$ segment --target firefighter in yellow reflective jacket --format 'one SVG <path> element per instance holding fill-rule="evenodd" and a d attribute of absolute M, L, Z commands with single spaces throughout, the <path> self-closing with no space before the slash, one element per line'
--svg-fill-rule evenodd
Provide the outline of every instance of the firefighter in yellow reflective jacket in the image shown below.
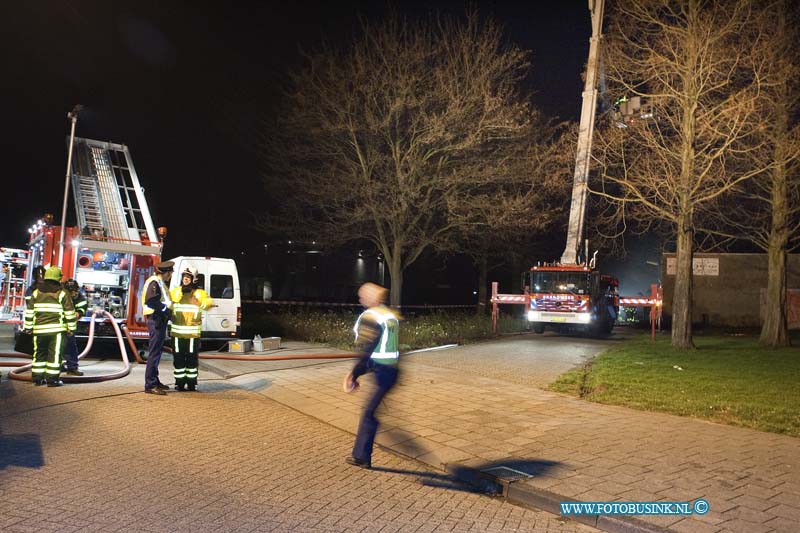
<path fill-rule="evenodd" d="M 213 301 L 203 289 L 198 288 L 197 268 L 187 267 L 181 274 L 181 284 L 171 290 L 170 294 L 173 304 L 173 314 L 170 333 L 174 343 L 173 352 L 175 387 L 178 391 L 187 390 L 192 391 L 196 390 L 198 375 L 198 359 L 199 341 L 202 330 L 202 320 L 206 310 L 213 305 Z"/>
<path fill-rule="evenodd" d="M 35 385 L 60 386 L 64 383 L 60 380 L 62 351 L 64 344 L 64 335 L 73 335 L 76 328 L 77 318 L 72 300 L 68 292 L 61 286 L 62 271 L 60 267 L 52 266 L 45 271 L 44 278 L 26 298 L 26 308 L 23 327 L 34 335 L 34 361 L 32 367 L 32 380 Z"/>

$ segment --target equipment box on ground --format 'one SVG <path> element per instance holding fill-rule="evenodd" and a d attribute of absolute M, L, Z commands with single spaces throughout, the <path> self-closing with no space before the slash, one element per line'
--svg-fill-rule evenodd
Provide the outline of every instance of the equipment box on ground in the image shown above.
<path fill-rule="evenodd" d="M 281 337 L 266 337 L 266 338 L 256 339 L 253 340 L 253 351 L 258 352 L 271 350 L 275 350 L 280 348 Z"/>
<path fill-rule="evenodd" d="M 230 353 L 246 353 L 252 351 L 252 341 L 250 340 L 237 339 L 228 341 L 228 349 Z"/>

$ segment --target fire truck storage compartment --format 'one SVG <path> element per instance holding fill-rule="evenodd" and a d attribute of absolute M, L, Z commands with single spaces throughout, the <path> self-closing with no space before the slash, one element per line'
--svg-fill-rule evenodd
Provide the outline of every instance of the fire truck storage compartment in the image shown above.
<path fill-rule="evenodd" d="M 76 267 L 75 278 L 84 291 L 90 308 L 100 307 L 112 314 L 116 318 L 126 318 L 126 308 L 130 275 L 131 254 L 83 249 L 80 253 Z"/>

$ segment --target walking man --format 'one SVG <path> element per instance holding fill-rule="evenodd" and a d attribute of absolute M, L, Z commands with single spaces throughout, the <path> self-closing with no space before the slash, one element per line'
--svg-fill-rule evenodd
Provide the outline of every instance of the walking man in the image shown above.
<path fill-rule="evenodd" d="M 79 370 L 78 349 L 75 335 L 68 333 L 66 338 L 65 355 L 65 363 L 61 370 L 68 375 L 75 376 L 84 376 L 83 372 Z M 76 323 L 87 314 L 88 303 L 81 291 L 78 282 L 74 279 L 69 279 L 64 283 L 64 287 L 71 297 L 74 306 L 76 317 Z"/>
<path fill-rule="evenodd" d="M 198 376 L 198 353 L 204 313 L 213 305 L 213 301 L 203 289 L 198 288 L 198 276 L 196 267 L 188 267 L 181 272 L 181 285 L 173 288 L 170 294 L 173 304 L 173 315 L 170 334 L 174 340 L 173 355 L 175 386 L 176 391 L 196 391 Z"/>
<path fill-rule="evenodd" d="M 147 320 L 149 336 L 148 352 L 145 376 L 145 393 L 159 395 L 165 395 L 169 387 L 160 382 L 158 369 L 166 336 L 167 326 L 172 314 L 172 302 L 167 287 L 172 275 L 174 265 L 172 261 L 160 262 L 155 267 L 155 273 L 146 280 L 142 292 L 141 298 L 143 313 Z"/>
<path fill-rule="evenodd" d="M 55 387 L 64 385 L 60 379 L 62 347 L 64 342 L 63 335 L 73 335 L 76 328 L 76 316 L 72 300 L 68 293 L 61 285 L 62 269 L 56 265 L 46 269 L 43 280 L 37 284 L 26 298 L 26 307 L 23 329 L 32 332 L 34 340 L 34 360 L 32 366 L 32 381 L 34 385 L 45 385 Z"/>
<path fill-rule="evenodd" d="M 373 445 L 379 422 L 374 414 L 384 397 L 396 383 L 398 376 L 399 346 L 399 316 L 384 305 L 388 292 L 384 287 L 373 283 L 366 283 L 360 287 L 358 293 L 360 304 L 367 308 L 358 318 L 354 327 L 357 349 L 361 352 L 361 356 L 350 374 L 346 377 L 344 387 L 350 393 L 358 388 L 358 378 L 369 371 L 375 374 L 376 387 L 365 407 L 359 426 L 352 454 L 346 459 L 346 463 L 363 468 L 370 468 Z"/>

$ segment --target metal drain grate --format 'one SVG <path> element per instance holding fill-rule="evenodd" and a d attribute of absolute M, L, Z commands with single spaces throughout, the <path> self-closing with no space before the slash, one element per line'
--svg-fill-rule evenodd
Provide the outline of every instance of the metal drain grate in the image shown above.
<path fill-rule="evenodd" d="M 500 481 L 509 483 L 529 478 L 533 476 L 524 472 L 513 469 L 509 467 L 502 466 L 498 467 L 495 467 L 483 470 L 481 472 L 494 476 Z"/>

